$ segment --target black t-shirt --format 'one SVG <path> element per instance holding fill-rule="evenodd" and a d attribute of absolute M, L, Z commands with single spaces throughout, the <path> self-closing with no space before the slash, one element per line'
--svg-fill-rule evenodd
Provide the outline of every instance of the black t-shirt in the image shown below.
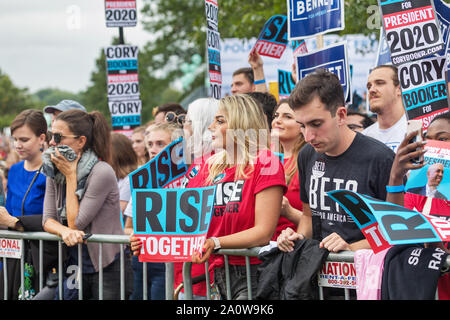
<path fill-rule="evenodd" d="M 300 200 L 309 204 L 312 216 L 313 238 L 320 240 L 334 232 L 338 233 L 348 244 L 364 239 L 364 236 L 352 218 L 334 201 L 325 192 L 343 189 L 367 195 L 382 200 L 386 200 L 386 186 L 389 181 L 390 171 L 395 155 L 393 151 L 382 143 L 372 138 L 357 133 L 350 147 L 339 156 L 333 157 L 317 153 L 311 145 L 306 145 L 299 153 L 298 162 L 300 185 Z"/>

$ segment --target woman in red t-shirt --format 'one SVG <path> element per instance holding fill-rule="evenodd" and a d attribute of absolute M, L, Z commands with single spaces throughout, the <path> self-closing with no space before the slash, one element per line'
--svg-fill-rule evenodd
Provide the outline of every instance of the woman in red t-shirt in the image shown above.
<path fill-rule="evenodd" d="M 193 255 L 192 262 L 203 263 L 209 259 L 210 269 L 214 269 L 214 281 L 222 297 L 225 297 L 224 257 L 213 253 L 219 249 L 241 249 L 262 246 L 268 244 L 275 230 L 280 214 L 283 194 L 286 189 L 284 170 L 278 158 L 269 149 L 269 129 L 262 110 L 253 99 L 246 95 L 235 95 L 222 98 L 219 102 L 219 108 L 213 123 L 209 127 L 212 134 L 212 146 L 215 152 L 202 167 L 196 178 L 189 183 L 189 187 L 199 187 L 213 185 L 217 186 L 213 215 L 208 232 L 208 238 L 205 242 L 202 255 L 198 253 Z M 229 256 L 231 299 L 248 299 L 246 276 L 245 256 Z M 260 261 L 253 256 L 250 260 L 250 268 L 252 287 L 256 293 L 256 268 Z"/>
<path fill-rule="evenodd" d="M 273 145 L 272 150 L 280 152 L 284 155 L 284 159 L 283 163 L 288 189 L 283 198 L 281 214 L 275 233 L 271 240 L 275 241 L 281 232 L 288 227 L 296 231 L 303 210 L 299 192 L 300 191 L 297 161 L 299 151 L 305 145 L 305 141 L 301 132 L 300 125 L 296 122 L 294 112 L 290 106 L 288 100 L 281 100 L 274 111 L 272 125 L 272 129 L 271 133 Z"/>

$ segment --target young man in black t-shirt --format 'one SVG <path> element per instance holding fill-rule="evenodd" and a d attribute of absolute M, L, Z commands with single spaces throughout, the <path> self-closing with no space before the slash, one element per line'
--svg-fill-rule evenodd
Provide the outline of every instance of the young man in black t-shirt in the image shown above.
<path fill-rule="evenodd" d="M 408 156 L 397 160 L 393 151 L 377 140 L 355 132 L 347 127 L 345 101 L 342 88 L 338 78 L 332 73 L 320 69 L 301 80 L 294 89 L 290 97 L 297 121 L 300 125 L 307 145 L 299 153 L 298 161 L 301 199 L 303 203 L 303 214 L 297 230 L 285 229 L 278 239 L 278 247 L 283 251 L 292 251 L 294 239 L 313 238 L 321 241 L 319 245 L 333 252 L 370 248 L 369 243 L 350 216 L 327 195 L 328 190 L 346 189 L 401 205 L 404 193 L 386 193 L 386 185 L 397 186 L 402 184 L 402 174 L 390 174 L 394 162 L 394 173 L 404 172 L 404 165 L 408 160 Z"/>

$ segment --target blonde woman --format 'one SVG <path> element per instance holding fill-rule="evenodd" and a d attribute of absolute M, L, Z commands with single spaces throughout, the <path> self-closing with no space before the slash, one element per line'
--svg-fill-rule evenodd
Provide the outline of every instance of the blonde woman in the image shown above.
<path fill-rule="evenodd" d="M 215 250 L 222 248 L 227 249 L 249 248 L 268 244 L 275 230 L 280 214 L 282 199 L 286 187 L 283 167 L 278 158 L 269 149 L 269 128 L 262 109 L 247 95 L 236 95 L 222 98 L 219 103 L 219 108 L 212 123 L 209 128 L 212 134 L 212 147 L 215 152 L 202 167 L 196 177 L 190 181 L 188 187 L 192 188 L 213 185 L 217 186 L 213 215 L 208 233 L 208 238 L 205 242 L 202 255 L 196 253 L 191 260 L 195 263 L 203 263 L 209 259 L 211 269 L 214 269 L 214 280 L 222 297 L 225 297 L 225 277 L 223 256 L 214 254 Z M 248 293 L 245 268 L 245 257 L 229 256 L 231 289 L 231 299 L 248 299 Z M 256 268 L 260 261 L 255 257 L 251 257 L 250 262 L 252 288 L 256 291 Z"/>

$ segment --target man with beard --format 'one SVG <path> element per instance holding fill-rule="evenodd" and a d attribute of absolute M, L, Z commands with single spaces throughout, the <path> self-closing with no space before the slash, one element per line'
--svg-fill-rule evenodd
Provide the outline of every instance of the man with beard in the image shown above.
<path fill-rule="evenodd" d="M 377 114 L 378 121 L 361 132 L 366 135 L 374 138 L 384 143 L 395 152 L 405 136 L 407 129 L 407 120 L 405 110 L 403 106 L 401 90 L 398 75 L 398 70 L 395 66 L 389 65 L 382 65 L 374 68 L 369 75 L 367 83 L 367 89 L 369 96 L 369 103 L 370 111 Z"/>

